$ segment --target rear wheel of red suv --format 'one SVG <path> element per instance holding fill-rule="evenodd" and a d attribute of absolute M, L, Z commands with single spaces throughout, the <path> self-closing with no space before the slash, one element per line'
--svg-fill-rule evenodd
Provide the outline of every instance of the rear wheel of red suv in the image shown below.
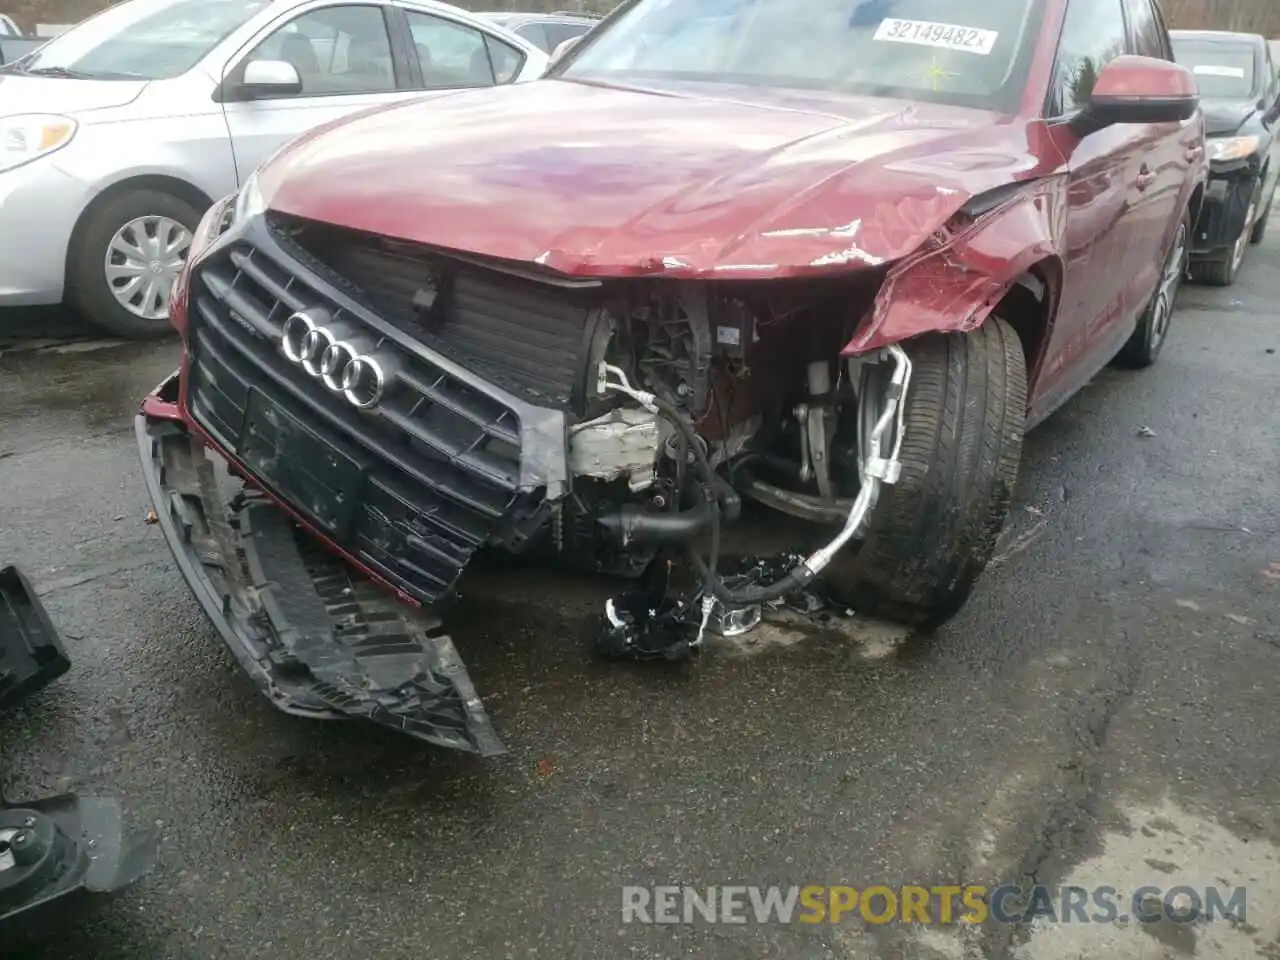
<path fill-rule="evenodd" d="M 858 611 L 931 630 L 960 612 L 991 557 L 1008 512 L 1017 477 L 1026 415 L 1026 367 L 1019 338 L 1009 323 L 994 317 L 971 333 L 931 334 L 903 344 L 914 367 L 907 390 L 903 441 L 900 456 L 901 474 L 896 484 L 883 486 L 871 516 L 866 537 L 857 551 L 837 555 L 825 574 L 835 591 Z"/>
<path fill-rule="evenodd" d="M 1187 272 L 1191 231 L 1191 219 L 1189 211 L 1180 224 L 1162 265 L 1160 280 L 1132 335 L 1116 356 L 1114 365 L 1132 368 L 1145 368 L 1155 363 L 1165 343 L 1176 305 L 1177 296 Z"/>

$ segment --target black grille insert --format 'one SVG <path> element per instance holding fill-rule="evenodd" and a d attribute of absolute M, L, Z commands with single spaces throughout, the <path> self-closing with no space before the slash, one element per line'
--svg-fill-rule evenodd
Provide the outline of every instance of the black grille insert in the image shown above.
<path fill-rule="evenodd" d="M 193 417 L 265 485 L 362 562 L 417 599 L 432 603 L 447 596 L 473 552 L 490 538 L 516 497 L 521 465 L 521 427 L 516 413 L 493 397 L 379 334 L 324 291 L 325 284 L 254 246 L 239 242 L 211 256 L 194 271 L 188 314 L 190 362 L 188 401 Z M 322 306 L 339 322 L 363 325 L 379 352 L 395 354 L 397 371 L 379 407 L 361 412 L 284 356 L 277 347 L 285 320 L 293 311 Z"/>
<path fill-rule="evenodd" d="M 269 218 L 275 240 L 329 275 L 389 322 L 530 403 L 565 408 L 581 393 L 587 340 L 601 314 L 601 288 L 596 282 L 562 282 L 508 273 L 420 245 L 274 213 Z"/>

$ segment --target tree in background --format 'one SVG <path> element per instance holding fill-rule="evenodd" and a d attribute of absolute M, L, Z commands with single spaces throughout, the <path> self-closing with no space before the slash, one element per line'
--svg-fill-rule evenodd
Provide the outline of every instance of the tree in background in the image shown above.
<path fill-rule="evenodd" d="M 1161 5 L 1171 26 L 1188 29 L 1211 29 L 1258 33 L 1274 38 L 1280 38 L 1280 3 L 1275 0 L 1161 0 Z"/>

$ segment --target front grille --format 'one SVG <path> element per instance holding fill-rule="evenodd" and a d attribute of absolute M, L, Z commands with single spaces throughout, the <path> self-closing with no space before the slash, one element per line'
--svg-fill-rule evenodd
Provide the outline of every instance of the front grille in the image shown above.
<path fill-rule="evenodd" d="M 308 259 L 348 284 L 352 295 L 369 304 L 380 316 L 501 387 L 534 404 L 566 408 L 581 391 L 588 331 L 602 315 L 598 283 L 563 284 L 520 276 L 477 264 L 419 245 L 280 214 L 269 215 L 274 238 L 301 259 Z"/>
<path fill-rule="evenodd" d="M 325 293 L 324 283 L 291 266 L 287 259 L 239 241 L 201 263 L 193 273 L 188 314 L 188 404 L 193 418 L 250 470 L 254 477 L 366 565 L 415 598 L 432 603 L 448 595 L 471 555 L 492 536 L 516 497 L 521 467 L 520 423 L 516 412 L 446 369 L 400 347 Z M 395 353 L 398 371 L 376 410 L 361 412 L 283 356 L 277 347 L 285 319 L 294 311 L 319 306 L 329 310 L 335 322 L 356 323 L 377 341 L 377 351 Z"/>

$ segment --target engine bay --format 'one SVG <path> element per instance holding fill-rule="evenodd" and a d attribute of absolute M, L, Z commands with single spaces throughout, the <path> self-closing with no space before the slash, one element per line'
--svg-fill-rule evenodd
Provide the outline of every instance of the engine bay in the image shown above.
<path fill-rule="evenodd" d="M 571 493 L 546 505 L 553 553 L 570 563 L 596 572 L 644 578 L 648 584 L 619 603 L 632 611 L 626 618 L 608 609 L 605 646 L 621 656 L 629 649 L 652 656 L 653 643 L 636 640 L 665 616 L 667 626 L 686 621 L 695 629 L 692 639 L 671 635 L 662 655 L 683 655 L 698 646 L 707 629 L 739 632 L 760 621 L 762 603 L 805 592 L 830 557 L 858 533 L 880 483 L 896 480 L 889 452 L 909 364 L 893 350 L 841 362 L 837 356 L 858 316 L 838 294 L 806 287 L 802 296 L 763 295 L 749 289 L 723 292 L 706 283 L 662 284 L 635 283 L 608 297 L 585 350 L 586 364 L 567 447 Z M 752 575 L 720 576 L 720 525 L 740 518 L 743 498 L 835 530 L 824 554 L 754 565 Z M 698 585 L 684 598 L 659 600 L 652 584 L 666 581 L 672 562 L 691 562 Z M 709 539 L 710 555 L 704 558 L 693 546 Z M 897 361 L 889 376 L 882 359 Z"/>

